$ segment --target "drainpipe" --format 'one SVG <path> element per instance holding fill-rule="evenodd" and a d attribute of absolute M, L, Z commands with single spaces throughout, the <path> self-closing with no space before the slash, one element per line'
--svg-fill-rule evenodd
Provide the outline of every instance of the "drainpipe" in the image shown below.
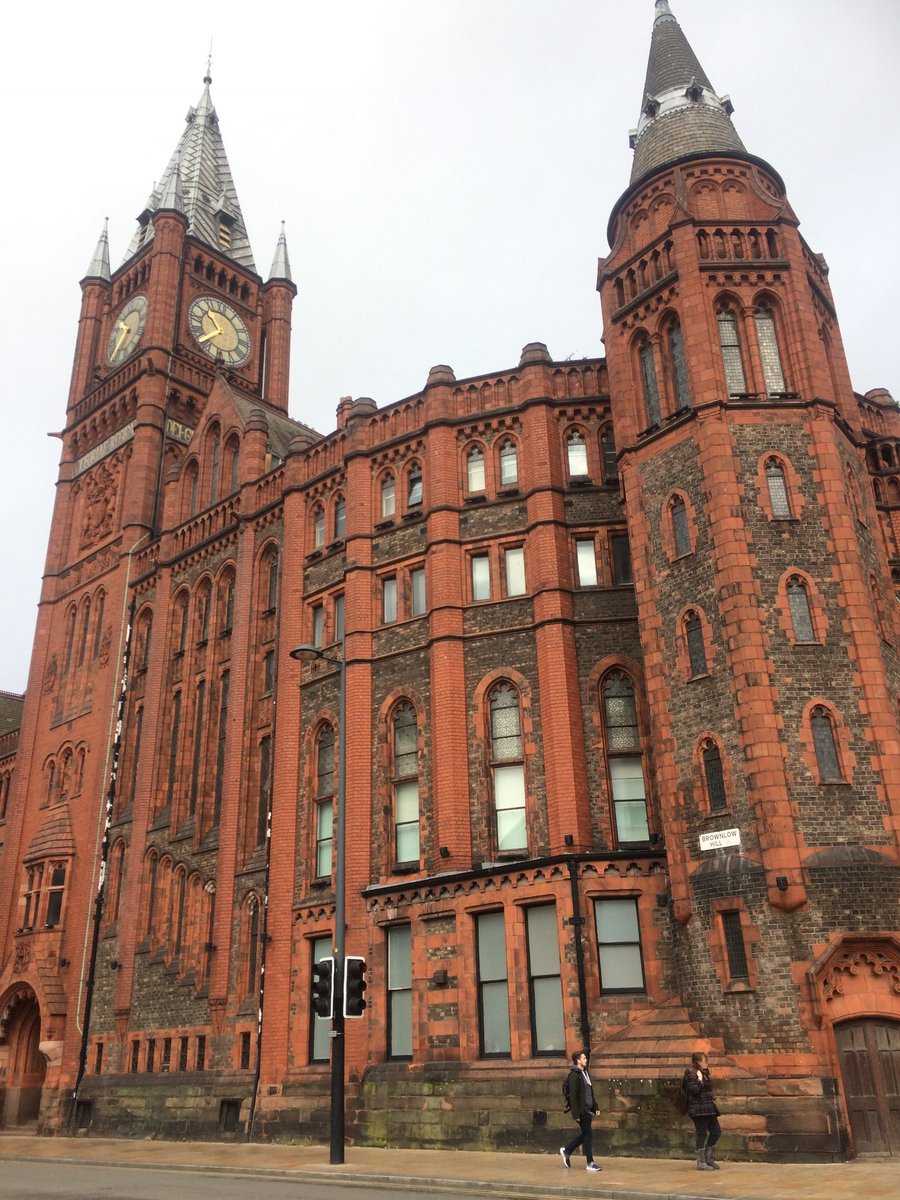
<path fill-rule="evenodd" d="M 269 937 L 268 932 L 268 908 L 270 877 L 272 808 L 272 799 L 274 787 L 276 753 L 277 713 L 282 579 L 283 575 L 283 556 L 279 553 L 279 566 L 276 599 L 276 619 L 274 653 L 274 675 L 272 693 L 272 724 L 266 822 L 264 880 L 263 884 L 259 990 L 258 999 L 256 1049 L 256 1063 L 246 1130 L 246 1142 L 252 1141 L 259 1091 L 263 1037 L 263 1023 L 266 962 Z"/>
<path fill-rule="evenodd" d="M 568 922 L 573 926 L 573 938 L 575 950 L 576 972 L 578 985 L 581 1040 L 581 1046 L 589 1050 L 590 1046 L 590 1029 L 587 999 L 587 992 L 582 935 L 582 928 L 586 921 L 581 912 L 580 890 L 578 884 L 578 867 L 575 859 L 567 859 L 567 866 L 569 871 L 572 909 L 572 916 Z"/>
<path fill-rule="evenodd" d="M 122 668 L 109 778 L 109 785 L 106 798 L 103 834 L 100 852 L 100 868 L 94 904 L 87 977 L 84 987 L 84 1007 L 82 1021 L 82 1034 L 77 1075 L 73 1090 L 68 1132 L 75 1133 L 78 1094 L 86 1069 L 92 1004 L 95 985 L 97 957 L 104 902 L 112 814 L 115 800 L 117 779 L 124 729 L 124 722 L 128 683 L 128 671 L 136 600 L 133 596 L 129 607 L 124 632 L 124 644 L 122 650 Z M 128 554 L 128 570 L 125 583 L 125 596 L 127 600 L 132 555 L 136 546 Z"/>

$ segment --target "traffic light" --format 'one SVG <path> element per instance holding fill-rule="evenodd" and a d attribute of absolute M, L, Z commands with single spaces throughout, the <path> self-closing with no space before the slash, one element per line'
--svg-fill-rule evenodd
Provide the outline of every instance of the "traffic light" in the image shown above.
<path fill-rule="evenodd" d="M 366 963 L 364 958 L 349 956 L 345 958 L 344 969 L 343 1013 L 346 1018 L 361 1017 L 366 1007 L 366 1002 L 364 995 L 367 986 L 365 977 L 366 971 Z"/>
<path fill-rule="evenodd" d="M 316 1016 L 331 1019 L 333 1015 L 334 987 L 334 958 L 328 957 L 313 963 L 312 998 L 312 1006 Z"/>

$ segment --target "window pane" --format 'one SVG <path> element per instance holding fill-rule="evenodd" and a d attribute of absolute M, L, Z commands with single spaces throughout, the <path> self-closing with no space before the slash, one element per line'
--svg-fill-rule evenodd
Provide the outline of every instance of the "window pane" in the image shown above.
<path fill-rule="evenodd" d="M 611 540 L 613 566 L 614 584 L 620 586 L 629 585 L 633 582 L 629 543 L 626 535 L 612 535 Z"/>
<path fill-rule="evenodd" d="M 682 336 L 680 326 L 676 323 L 671 327 L 669 335 L 669 344 L 677 411 L 690 408 L 691 404 Z"/>
<path fill-rule="evenodd" d="M 390 1048 L 389 1052 L 391 1057 L 412 1057 L 412 998 L 410 990 L 390 993 Z"/>
<path fill-rule="evenodd" d="M 395 512 L 395 484 L 392 476 L 388 476 L 383 480 L 382 487 L 382 518 L 392 517 Z"/>
<path fill-rule="evenodd" d="M 600 961 L 601 985 L 604 990 L 627 990 L 644 991 L 644 985 L 640 945 L 606 945 L 600 947 Z"/>
<path fill-rule="evenodd" d="M 721 913 L 730 975 L 732 979 L 747 979 L 749 974 L 746 951 L 741 923 L 740 912 L 733 911 Z"/>
<path fill-rule="evenodd" d="M 671 513 L 676 556 L 681 556 L 690 553 L 691 547 L 686 507 L 683 501 L 679 499 L 672 504 Z"/>
<path fill-rule="evenodd" d="M 516 548 L 507 550 L 505 554 L 505 564 L 507 595 L 512 596 L 522 595 L 526 592 L 524 562 L 524 548 Z"/>
<path fill-rule="evenodd" d="M 785 382 L 777 339 L 774 319 L 770 313 L 763 309 L 756 312 L 755 321 L 759 350 L 762 363 L 767 393 L 785 392 Z"/>
<path fill-rule="evenodd" d="M 417 822 L 419 818 L 419 803 L 418 784 L 415 780 L 409 782 L 397 784 L 395 788 L 395 803 L 396 807 L 395 814 L 397 823 Z"/>
<path fill-rule="evenodd" d="M 522 758 L 521 728 L 518 693 L 509 685 L 501 685 L 494 690 L 490 699 L 491 739 L 491 756 L 494 761 L 506 761 Z"/>
<path fill-rule="evenodd" d="M 339 539 L 343 538 L 345 534 L 346 512 L 345 500 L 341 499 L 336 502 L 334 513 L 334 535 L 335 539 Z"/>
<path fill-rule="evenodd" d="M 708 798 L 711 811 L 717 811 L 727 807 L 727 802 L 721 758 L 718 747 L 714 744 L 706 746 L 703 752 L 703 759 Z"/>
<path fill-rule="evenodd" d="M 470 452 L 467 459 L 467 491 L 472 492 L 480 492 L 485 490 L 485 473 L 484 458 L 481 450 L 475 449 Z"/>
<path fill-rule="evenodd" d="M 622 800 L 645 799 L 644 781 L 641 758 L 637 756 L 611 758 L 609 765 L 613 796 L 614 800 L 618 801 Z"/>
<path fill-rule="evenodd" d="M 620 676 L 614 676 L 608 680 L 603 689 L 608 747 L 608 751 L 634 750 L 640 748 L 636 706 L 633 686 L 629 680 Z"/>
<path fill-rule="evenodd" d="M 584 437 L 579 433 L 573 433 L 567 440 L 568 473 L 572 477 L 586 476 L 588 472 L 587 451 Z"/>
<path fill-rule="evenodd" d="M 649 832 L 646 813 L 646 805 L 644 801 L 616 802 L 615 807 L 616 831 L 618 841 L 622 843 L 646 843 L 649 839 Z"/>
<path fill-rule="evenodd" d="M 414 507 L 422 504 L 423 494 L 422 477 L 420 468 L 413 468 L 408 477 L 408 496 L 407 503 L 408 507 Z"/>
<path fill-rule="evenodd" d="M 344 636 L 344 595 L 337 595 L 334 600 L 334 640 L 337 642 L 342 641 Z"/>
<path fill-rule="evenodd" d="M 392 577 L 388 577 L 383 580 L 382 586 L 383 588 L 383 623 L 392 623 L 396 621 L 397 617 L 397 587 L 396 578 Z"/>
<path fill-rule="evenodd" d="M 424 567 L 411 571 L 411 611 L 413 616 L 422 615 L 426 610 L 426 584 Z"/>
<path fill-rule="evenodd" d="M 788 518 L 792 516 L 785 477 L 783 469 L 777 463 L 766 466 L 766 478 L 772 512 L 774 518 Z"/>
<path fill-rule="evenodd" d="M 529 967 L 531 974 L 536 976 L 549 975 L 558 976 L 560 967 L 557 916 L 556 907 L 552 903 L 526 908 L 529 958 Z"/>
<path fill-rule="evenodd" d="M 497 812 L 497 828 L 498 852 L 513 852 L 527 849 L 527 838 L 525 810 L 512 808 Z"/>
<path fill-rule="evenodd" d="M 690 665 L 692 678 L 707 673 L 707 666 L 704 641 L 701 623 L 698 617 L 692 617 L 686 623 L 685 627 Z"/>
<path fill-rule="evenodd" d="M 597 900 L 598 939 L 601 943 L 636 942 L 640 940 L 639 925 L 636 902 L 633 898 Z"/>
<path fill-rule="evenodd" d="M 316 878 L 324 878 L 330 876 L 332 872 L 333 848 L 333 801 L 323 801 L 317 805 L 316 864 Z"/>
<path fill-rule="evenodd" d="M 842 778 L 839 766 L 831 721 L 826 715 L 813 715 L 811 721 L 814 744 L 820 775 L 823 780 L 836 780 Z"/>
<path fill-rule="evenodd" d="M 505 923 L 503 912 L 495 912 L 477 916 L 478 962 L 479 977 L 483 981 L 507 979 Z"/>
<path fill-rule="evenodd" d="M 314 522 L 314 546 L 317 548 L 323 547 L 325 540 L 325 514 L 323 509 L 319 508 L 315 513 Z"/>
<path fill-rule="evenodd" d="M 640 362 L 648 423 L 650 427 L 660 424 L 661 415 L 653 351 L 651 344 L 644 344 L 640 350 Z"/>
<path fill-rule="evenodd" d="M 313 610 L 313 645 L 320 648 L 324 642 L 324 608 L 320 605 L 316 605 Z"/>
<path fill-rule="evenodd" d="M 410 988 L 412 983 L 411 974 L 411 930 L 408 925 L 392 926 L 388 930 L 388 987 L 393 990 Z"/>
<path fill-rule="evenodd" d="M 577 540 L 576 545 L 578 580 L 579 586 L 596 586 L 598 581 L 595 548 L 593 540 Z"/>
<path fill-rule="evenodd" d="M 560 979 L 556 978 L 533 979 L 535 1052 L 565 1051 L 565 1039 Z"/>
<path fill-rule="evenodd" d="M 508 441 L 501 447 L 500 456 L 500 481 L 502 486 L 509 486 L 518 482 L 517 450 L 514 443 Z"/>
<path fill-rule="evenodd" d="M 740 393 L 746 391 L 746 387 L 735 315 L 727 311 L 718 315 L 718 328 L 727 385 L 729 393 Z"/>
<path fill-rule="evenodd" d="M 420 856 L 419 833 L 419 825 L 417 820 L 415 823 L 396 827 L 396 846 L 395 850 L 397 863 L 413 863 L 418 861 Z"/>
<path fill-rule="evenodd" d="M 471 560 L 473 601 L 486 600 L 490 598 L 490 582 L 489 559 L 487 555 L 473 556 Z"/>
<path fill-rule="evenodd" d="M 509 1054 L 511 1049 L 508 992 L 508 984 L 505 978 L 501 981 L 482 983 L 480 993 L 482 1039 L 482 1055 Z"/>
<path fill-rule="evenodd" d="M 810 642 L 815 640 L 815 634 L 813 628 L 806 587 L 800 582 L 794 581 L 788 585 L 787 594 L 794 635 L 797 641 Z"/>

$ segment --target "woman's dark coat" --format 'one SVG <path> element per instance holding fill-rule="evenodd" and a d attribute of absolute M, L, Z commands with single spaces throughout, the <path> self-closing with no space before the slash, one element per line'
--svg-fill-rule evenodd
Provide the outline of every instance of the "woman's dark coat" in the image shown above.
<path fill-rule="evenodd" d="M 710 1117 L 719 1115 L 719 1111 L 715 1103 L 710 1075 L 708 1068 L 701 1071 L 702 1079 L 698 1081 L 696 1068 L 690 1067 L 685 1070 L 682 1086 L 687 1099 L 687 1112 L 690 1117 Z"/>

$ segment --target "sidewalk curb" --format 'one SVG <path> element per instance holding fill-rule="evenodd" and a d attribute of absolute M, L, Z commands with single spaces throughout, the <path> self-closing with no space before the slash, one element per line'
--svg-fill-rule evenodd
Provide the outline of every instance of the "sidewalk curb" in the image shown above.
<path fill-rule="evenodd" d="M 305 1168 L 227 1167 L 145 1161 L 108 1162 L 93 1159 L 0 1154 L 0 1161 L 8 1161 L 115 1169 L 135 1169 L 263 1179 L 279 1179 L 367 1187 L 390 1187 L 406 1191 L 416 1190 L 456 1194 L 477 1194 L 540 1200 L 549 1197 L 585 1196 L 597 1200 L 735 1200 L 709 1193 L 698 1195 L 681 1192 L 650 1192 L 612 1186 L 536 1184 L 385 1174 L 347 1170 L 342 1163 L 327 1171 L 321 1167 Z M 749 1197 L 745 1200 L 765 1200 L 765 1197 Z"/>

